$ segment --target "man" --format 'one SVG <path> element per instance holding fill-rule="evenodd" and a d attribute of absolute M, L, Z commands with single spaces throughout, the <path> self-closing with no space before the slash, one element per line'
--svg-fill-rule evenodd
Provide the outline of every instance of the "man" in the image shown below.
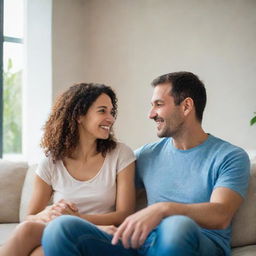
<path fill-rule="evenodd" d="M 232 218 L 242 202 L 247 190 L 249 171 L 249 160 L 247 154 L 241 149 L 231 144 L 204 132 L 201 125 L 206 99 L 205 87 L 195 74 L 188 72 L 177 72 L 160 76 L 152 82 L 154 89 L 152 100 L 152 106 L 149 117 L 157 123 L 157 135 L 162 139 L 158 142 L 146 145 L 136 151 L 137 159 L 136 167 L 137 173 L 137 187 L 146 190 L 148 202 L 148 206 L 140 211 L 128 217 L 118 228 L 113 237 L 97 229 L 89 223 L 85 225 L 71 217 L 68 224 L 59 218 L 47 227 L 43 240 L 43 245 L 47 255 L 86 255 L 103 256 L 128 255 L 165 256 L 202 255 L 209 256 L 230 255 L 230 240 L 231 230 L 230 223 Z"/>

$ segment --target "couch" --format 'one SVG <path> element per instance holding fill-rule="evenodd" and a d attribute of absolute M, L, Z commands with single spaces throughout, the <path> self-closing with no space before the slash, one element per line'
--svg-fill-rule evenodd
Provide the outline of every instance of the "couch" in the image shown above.
<path fill-rule="evenodd" d="M 6 241 L 19 222 L 23 221 L 26 215 L 26 211 L 31 194 L 33 183 L 33 179 L 36 166 L 35 165 L 28 167 L 27 163 L 19 162 L 11 162 L 4 160 L 0 160 L 0 245 Z M 231 243 L 232 247 L 232 256 L 256 256 L 256 158 L 251 161 L 251 172 L 250 183 L 247 197 L 243 204 L 233 219 L 233 224 L 232 239 Z M 144 200 L 141 197 L 139 204 Z"/>

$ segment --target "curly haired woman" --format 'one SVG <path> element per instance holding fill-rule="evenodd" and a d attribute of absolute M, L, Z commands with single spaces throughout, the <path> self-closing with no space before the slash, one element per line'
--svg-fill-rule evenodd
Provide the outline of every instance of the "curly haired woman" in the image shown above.
<path fill-rule="evenodd" d="M 112 128 L 116 117 L 117 107 L 116 95 L 111 88 L 102 84 L 90 84 L 83 83 L 72 86 L 59 97 L 53 108 L 49 118 L 45 125 L 41 145 L 44 149 L 46 157 L 42 160 L 37 169 L 32 197 L 29 207 L 27 219 L 17 227 L 13 235 L 0 250 L 0 256 L 11 256 L 44 255 L 40 245 L 43 231 L 48 222 L 62 215 L 71 215 L 76 216 L 98 226 L 101 229 L 110 234 L 115 231 L 115 226 L 119 225 L 126 217 L 134 211 L 134 165 L 135 157 L 131 149 L 124 144 L 116 142 L 113 136 Z M 47 207 L 52 196 L 53 204 Z"/>

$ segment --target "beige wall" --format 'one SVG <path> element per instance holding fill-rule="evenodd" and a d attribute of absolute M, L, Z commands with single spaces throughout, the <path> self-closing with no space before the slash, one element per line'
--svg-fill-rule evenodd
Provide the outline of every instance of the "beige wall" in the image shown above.
<path fill-rule="evenodd" d="M 155 125 L 147 118 L 152 90 L 149 84 L 153 78 L 164 73 L 182 70 L 187 70 L 196 73 L 205 82 L 208 94 L 208 101 L 203 125 L 206 131 L 247 149 L 256 149 L 256 126 L 250 128 L 249 121 L 256 109 L 256 88 L 254 75 L 256 68 L 256 0 L 219 0 L 213 1 L 187 0 L 142 0 L 138 1 L 122 0 L 53 0 L 53 98 L 71 83 L 83 80 L 87 81 L 102 82 L 114 86 L 119 98 L 119 114 L 116 126 L 117 137 L 134 148 L 158 138 L 155 135 Z"/>
<path fill-rule="evenodd" d="M 52 0 L 53 9 L 52 18 L 52 46 L 53 50 L 52 63 L 52 69 L 53 77 L 52 75 L 53 91 L 53 99 L 68 87 L 74 83 L 84 81 L 86 78 L 86 51 L 88 48 L 86 37 L 86 33 L 88 25 L 87 22 L 87 16 L 88 8 L 86 8 L 86 1 L 82 0 Z"/>

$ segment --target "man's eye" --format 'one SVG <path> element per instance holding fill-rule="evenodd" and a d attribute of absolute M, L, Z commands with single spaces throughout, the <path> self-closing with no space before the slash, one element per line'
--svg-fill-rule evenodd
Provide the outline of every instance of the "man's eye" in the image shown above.
<path fill-rule="evenodd" d="M 104 113 L 106 111 L 104 109 L 100 109 L 99 112 Z"/>

